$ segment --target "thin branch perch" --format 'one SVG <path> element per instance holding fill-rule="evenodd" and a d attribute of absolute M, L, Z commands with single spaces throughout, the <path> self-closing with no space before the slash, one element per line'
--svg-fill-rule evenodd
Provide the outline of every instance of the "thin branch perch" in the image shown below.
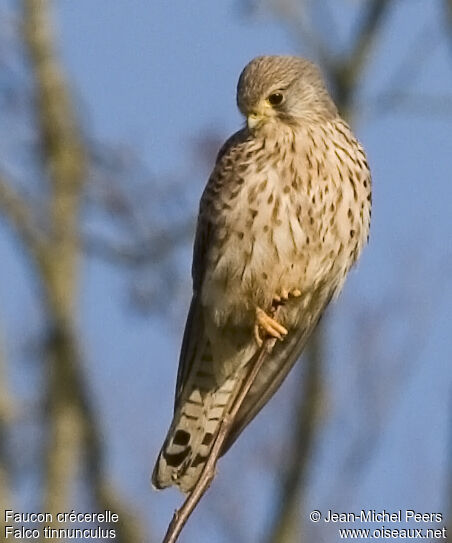
<path fill-rule="evenodd" d="M 223 445 L 230 431 L 235 418 L 247 394 L 254 382 L 261 368 L 267 357 L 271 352 L 276 341 L 274 338 L 267 338 L 264 342 L 257 358 L 244 381 L 241 389 L 230 410 L 226 415 L 220 425 L 219 431 L 204 468 L 198 481 L 180 509 L 175 512 L 164 539 L 162 543 L 175 543 L 189 517 L 196 507 L 202 497 L 209 487 L 215 475 L 215 469 L 217 461 L 221 453 Z M 278 311 L 278 307 L 275 312 L 275 318 Z"/>

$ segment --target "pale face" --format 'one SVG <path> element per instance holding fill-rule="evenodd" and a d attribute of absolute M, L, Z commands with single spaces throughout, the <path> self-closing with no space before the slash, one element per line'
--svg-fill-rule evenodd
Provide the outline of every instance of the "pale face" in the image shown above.
<path fill-rule="evenodd" d="M 246 118 L 250 130 L 255 130 L 264 125 L 271 124 L 275 122 L 293 126 L 303 122 L 303 120 L 336 116 L 337 111 L 326 90 L 319 72 L 313 64 L 301 58 L 284 56 L 257 57 L 247 65 L 240 76 L 237 92 L 237 101 L 239 109 Z"/>

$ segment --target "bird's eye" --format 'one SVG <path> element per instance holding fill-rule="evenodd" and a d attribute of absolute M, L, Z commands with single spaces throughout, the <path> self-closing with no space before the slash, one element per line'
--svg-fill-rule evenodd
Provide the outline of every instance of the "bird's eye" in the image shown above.
<path fill-rule="evenodd" d="M 281 104 L 283 100 L 283 94 L 278 92 L 274 93 L 273 93 L 268 96 L 268 102 L 273 106 L 277 106 Z"/>

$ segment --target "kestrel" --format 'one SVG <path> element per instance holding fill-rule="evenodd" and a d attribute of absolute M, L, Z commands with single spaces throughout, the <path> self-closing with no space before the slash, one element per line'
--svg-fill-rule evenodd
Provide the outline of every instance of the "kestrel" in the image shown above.
<path fill-rule="evenodd" d="M 201 474 L 223 418 L 237 395 L 250 363 L 258 356 L 263 339 L 272 337 L 278 340 L 240 408 L 222 453 L 226 451 L 278 388 L 296 361 L 330 300 L 339 294 L 349 270 L 357 259 L 368 238 L 371 210 L 371 178 L 364 151 L 347 124 L 339 115 L 316 66 L 305 59 L 289 56 L 262 56 L 251 61 L 240 74 L 237 90 L 237 105 L 248 122 L 223 145 L 201 199 L 193 257 L 193 294 L 181 350 L 175 397 L 174 417 L 153 472 L 152 480 L 156 489 L 176 485 L 184 492 L 190 492 Z"/>

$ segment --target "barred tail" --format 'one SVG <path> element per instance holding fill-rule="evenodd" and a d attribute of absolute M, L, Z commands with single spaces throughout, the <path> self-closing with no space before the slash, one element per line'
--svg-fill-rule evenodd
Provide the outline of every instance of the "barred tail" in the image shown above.
<path fill-rule="evenodd" d="M 221 421 L 230 405 L 237 387 L 237 376 L 232 376 L 220 385 L 217 384 L 212 372 L 213 366 L 211 356 L 206 352 L 202 357 L 199 368 L 186 385 L 183 396 L 176 409 L 172 423 L 156 463 L 152 476 L 152 482 L 155 488 L 162 489 L 172 485 L 178 486 L 182 492 L 190 492 L 198 480 L 212 448 Z"/>

